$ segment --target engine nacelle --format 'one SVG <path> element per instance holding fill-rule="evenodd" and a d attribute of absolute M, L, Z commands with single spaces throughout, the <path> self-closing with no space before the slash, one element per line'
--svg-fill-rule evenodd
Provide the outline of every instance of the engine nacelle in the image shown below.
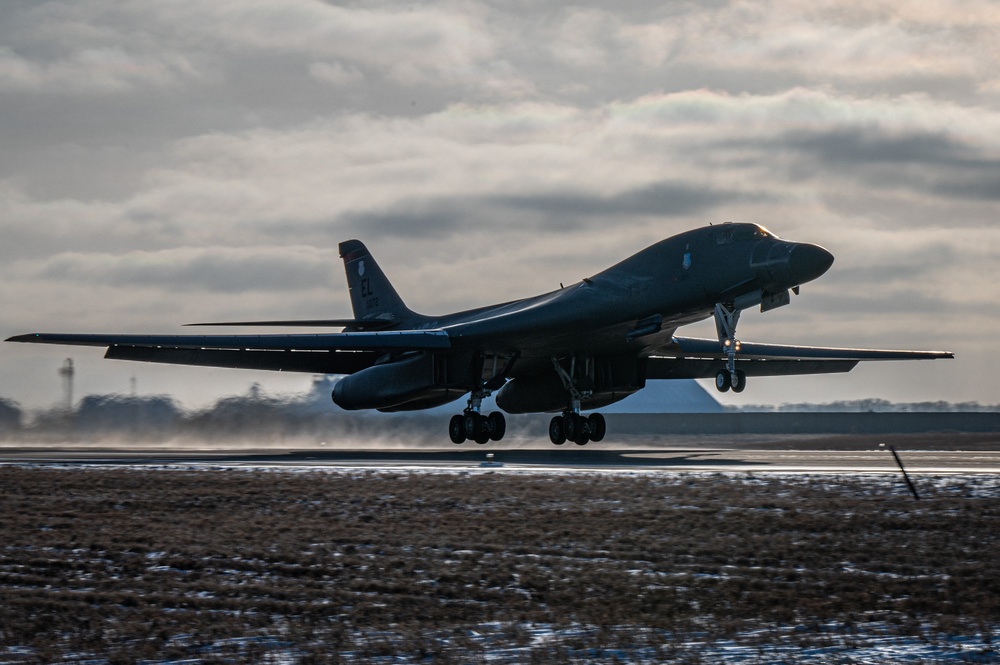
<path fill-rule="evenodd" d="M 416 399 L 435 385 L 433 356 L 426 353 L 419 353 L 410 357 L 387 363 L 373 366 L 357 372 L 338 381 L 333 388 L 332 397 L 333 402 L 345 410 L 354 410 L 388 408 Z"/>
<path fill-rule="evenodd" d="M 420 352 L 389 362 L 368 367 L 338 381 L 333 387 L 332 400 L 336 405 L 346 410 L 378 409 L 384 411 L 401 411 L 428 408 L 452 401 L 462 396 L 467 391 L 464 387 L 471 362 L 471 356 L 454 355 L 446 357 L 437 357 L 429 353 Z"/>
<path fill-rule="evenodd" d="M 570 405 L 570 394 L 559 375 L 553 371 L 540 374 L 511 379 L 496 395 L 497 405 L 509 414 L 562 411 Z M 582 409 L 596 409 L 619 401 L 645 387 L 645 374 L 636 358 L 632 357 L 595 358 L 592 375 L 580 379 L 591 387 L 581 403 Z"/>
<path fill-rule="evenodd" d="M 506 383 L 496 396 L 497 407 L 510 414 L 556 411 L 562 410 L 567 406 L 568 394 L 564 387 L 560 378 L 553 372 L 545 375 L 511 379 Z"/>

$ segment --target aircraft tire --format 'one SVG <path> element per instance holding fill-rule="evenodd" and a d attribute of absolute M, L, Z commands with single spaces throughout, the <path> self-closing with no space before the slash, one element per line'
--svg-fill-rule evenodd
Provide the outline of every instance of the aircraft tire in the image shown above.
<path fill-rule="evenodd" d="M 565 419 L 561 416 L 554 416 L 550 422 L 549 427 L 549 434 L 551 442 L 556 445 L 561 445 L 566 442 Z"/>
<path fill-rule="evenodd" d="M 583 429 L 583 419 L 579 414 L 573 413 L 565 415 L 564 422 L 565 436 L 567 440 L 575 442 Z"/>
<path fill-rule="evenodd" d="M 506 423 L 505 416 L 499 411 L 491 412 L 488 418 L 490 425 L 490 439 L 494 441 L 499 441 L 504 437 L 506 430 Z"/>
<path fill-rule="evenodd" d="M 728 370 L 722 369 L 716 375 L 715 384 L 718 391 L 723 393 L 728 392 L 732 385 L 732 381 Z"/>
<path fill-rule="evenodd" d="M 463 415 L 456 415 L 451 418 L 449 425 L 449 435 L 452 442 L 456 444 L 461 444 L 465 442 L 467 438 L 465 432 L 465 424 Z"/>
<path fill-rule="evenodd" d="M 734 393 L 742 393 L 746 387 L 747 383 L 745 372 L 741 370 L 736 370 L 735 374 L 731 382 L 731 388 Z"/>
<path fill-rule="evenodd" d="M 590 440 L 594 442 L 599 442 L 604 439 L 606 432 L 606 421 L 604 416 L 599 413 L 592 413 L 589 417 L 591 428 Z"/>
<path fill-rule="evenodd" d="M 465 435 L 468 440 L 477 440 L 484 430 L 482 417 L 478 413 L 470 411 L 464 414 L 463 419 L 464 429 Z"/>

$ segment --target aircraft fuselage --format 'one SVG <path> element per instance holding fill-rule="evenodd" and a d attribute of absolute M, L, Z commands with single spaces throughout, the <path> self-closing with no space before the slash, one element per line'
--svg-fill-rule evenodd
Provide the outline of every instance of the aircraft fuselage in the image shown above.
<path fill-rule="evenodd" d="M 513 353 L 519 349 L 531 348 L 531 355 L 522 355 L 509 376 L 532 371 L 537 363 L 548 363 L 550 358 L 574 355 L 648 355 L 669 344 L 677 327 L 712 317 L 715 303 L 749 299 L 751 306 L 763 303 L 823 274 L 833 262 L 832 254 L 815 245 L 783 241 L 754 224 L 726 224 L 693 230 L 659 242 L 592 277 L 553 292 L 513 302 L 420 321 L 420 327 L 446 330 L 455 348 L 469 348 L 488 355 Z M 494 345 L 497 338 L 503 338 L 502 346 Z M 581 337 L 581 328 L 589 332 Z"/>

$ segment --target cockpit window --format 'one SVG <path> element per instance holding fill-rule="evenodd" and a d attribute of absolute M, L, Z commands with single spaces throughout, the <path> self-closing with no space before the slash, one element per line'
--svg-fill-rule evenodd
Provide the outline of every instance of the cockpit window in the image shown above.
<path fill-rule="evenodd" d="M 715 234 L 717 244 L 727 244 L 733 241 L 733 228 L 725 228 Z"/>
<path fill-rule="evenodd" d="M 763 227 L 758 225 L 744 224 L 727 224 L 718 231 L 716 237 L 717 244 L 727 244 L 736 241 L 741 241 L 770 238 L 777 238 Z"/>

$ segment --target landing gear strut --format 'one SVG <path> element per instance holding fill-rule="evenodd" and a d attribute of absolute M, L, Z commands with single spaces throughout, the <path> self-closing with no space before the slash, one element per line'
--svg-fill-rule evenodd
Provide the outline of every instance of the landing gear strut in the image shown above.
<path fill-rule="evenodd" d="M 576 359 L 571 360 L 570 371 L 566 371 L 555 357 L 551 359 L 555 370 L 560 377 L 566 390 L 570 393 L 571 399 L 570 407 L 562 415 L 553 417 L 549 426 L 549 434 L 551 442 L 556 445 L 561 445 L 568 440 L 582 446 L 591 441 L 597 442 L 602 441 L 606 433 L 606 421 L 603 415 L 595 412 L 589 416 L 584 416 L 580 414 L 582 400 L 589 395 L 591 391 L 581 391 L 573 377 L 576 367 Z M 583 374 L 588 375 L 586 365 Z"/>
<path fill-rule="evenodd" d="M 719 339 L 727 356 L 726 367 L 716 374 L 716 387 L 719 392 L 726 392 L 731 389 L 737 393 L 743 392 L 746 386 L 746 376 L 744 372 L 736 368 L 736 355 L 740 347 L 740 343 L 736 336 L 736 329 L 741 310 L 733 306 L 717 303 L 715 307 L 715 320 Z"/>
<path fill-rule="evenodd" d="M 480 357 L 479 373 L 485 379 L 480 387 L 471 392 L 466 409 L 463 413 L 453 416 L 449 423 L 449 437 L 454 444 L 461 444 L 468 440 L 472 440 L 479 444 L 485 444 L 490 441 L 499 441 L 504 437 L 506 430 L 506 420 L 503 412 L 495 411 L 486 416 L 481 414 L 482 400 L 504 385 L 507 376 L 520 355 L 516 353 L 508 358 L 502 369 L 498 367 L 500 357 L 492 355 L 492 368 L 487 368 L 485 359 Z"/>
<path fill-rule="evenodd" d="M 453 443 L 460 444 L 468 440 L 472 440 L 479 444 L 485 444 L 491 440 L 498 441 L 502 439 L 506 431 L 506 419 L 502 412 L 496 411 L 484 417 L 480 412 L 481 400 L 490 393 L 484 391 L 474 391 L 469 400 L 469 404 L 463 414 L 453 416 L 449 424 L 449 436 Z"/>

